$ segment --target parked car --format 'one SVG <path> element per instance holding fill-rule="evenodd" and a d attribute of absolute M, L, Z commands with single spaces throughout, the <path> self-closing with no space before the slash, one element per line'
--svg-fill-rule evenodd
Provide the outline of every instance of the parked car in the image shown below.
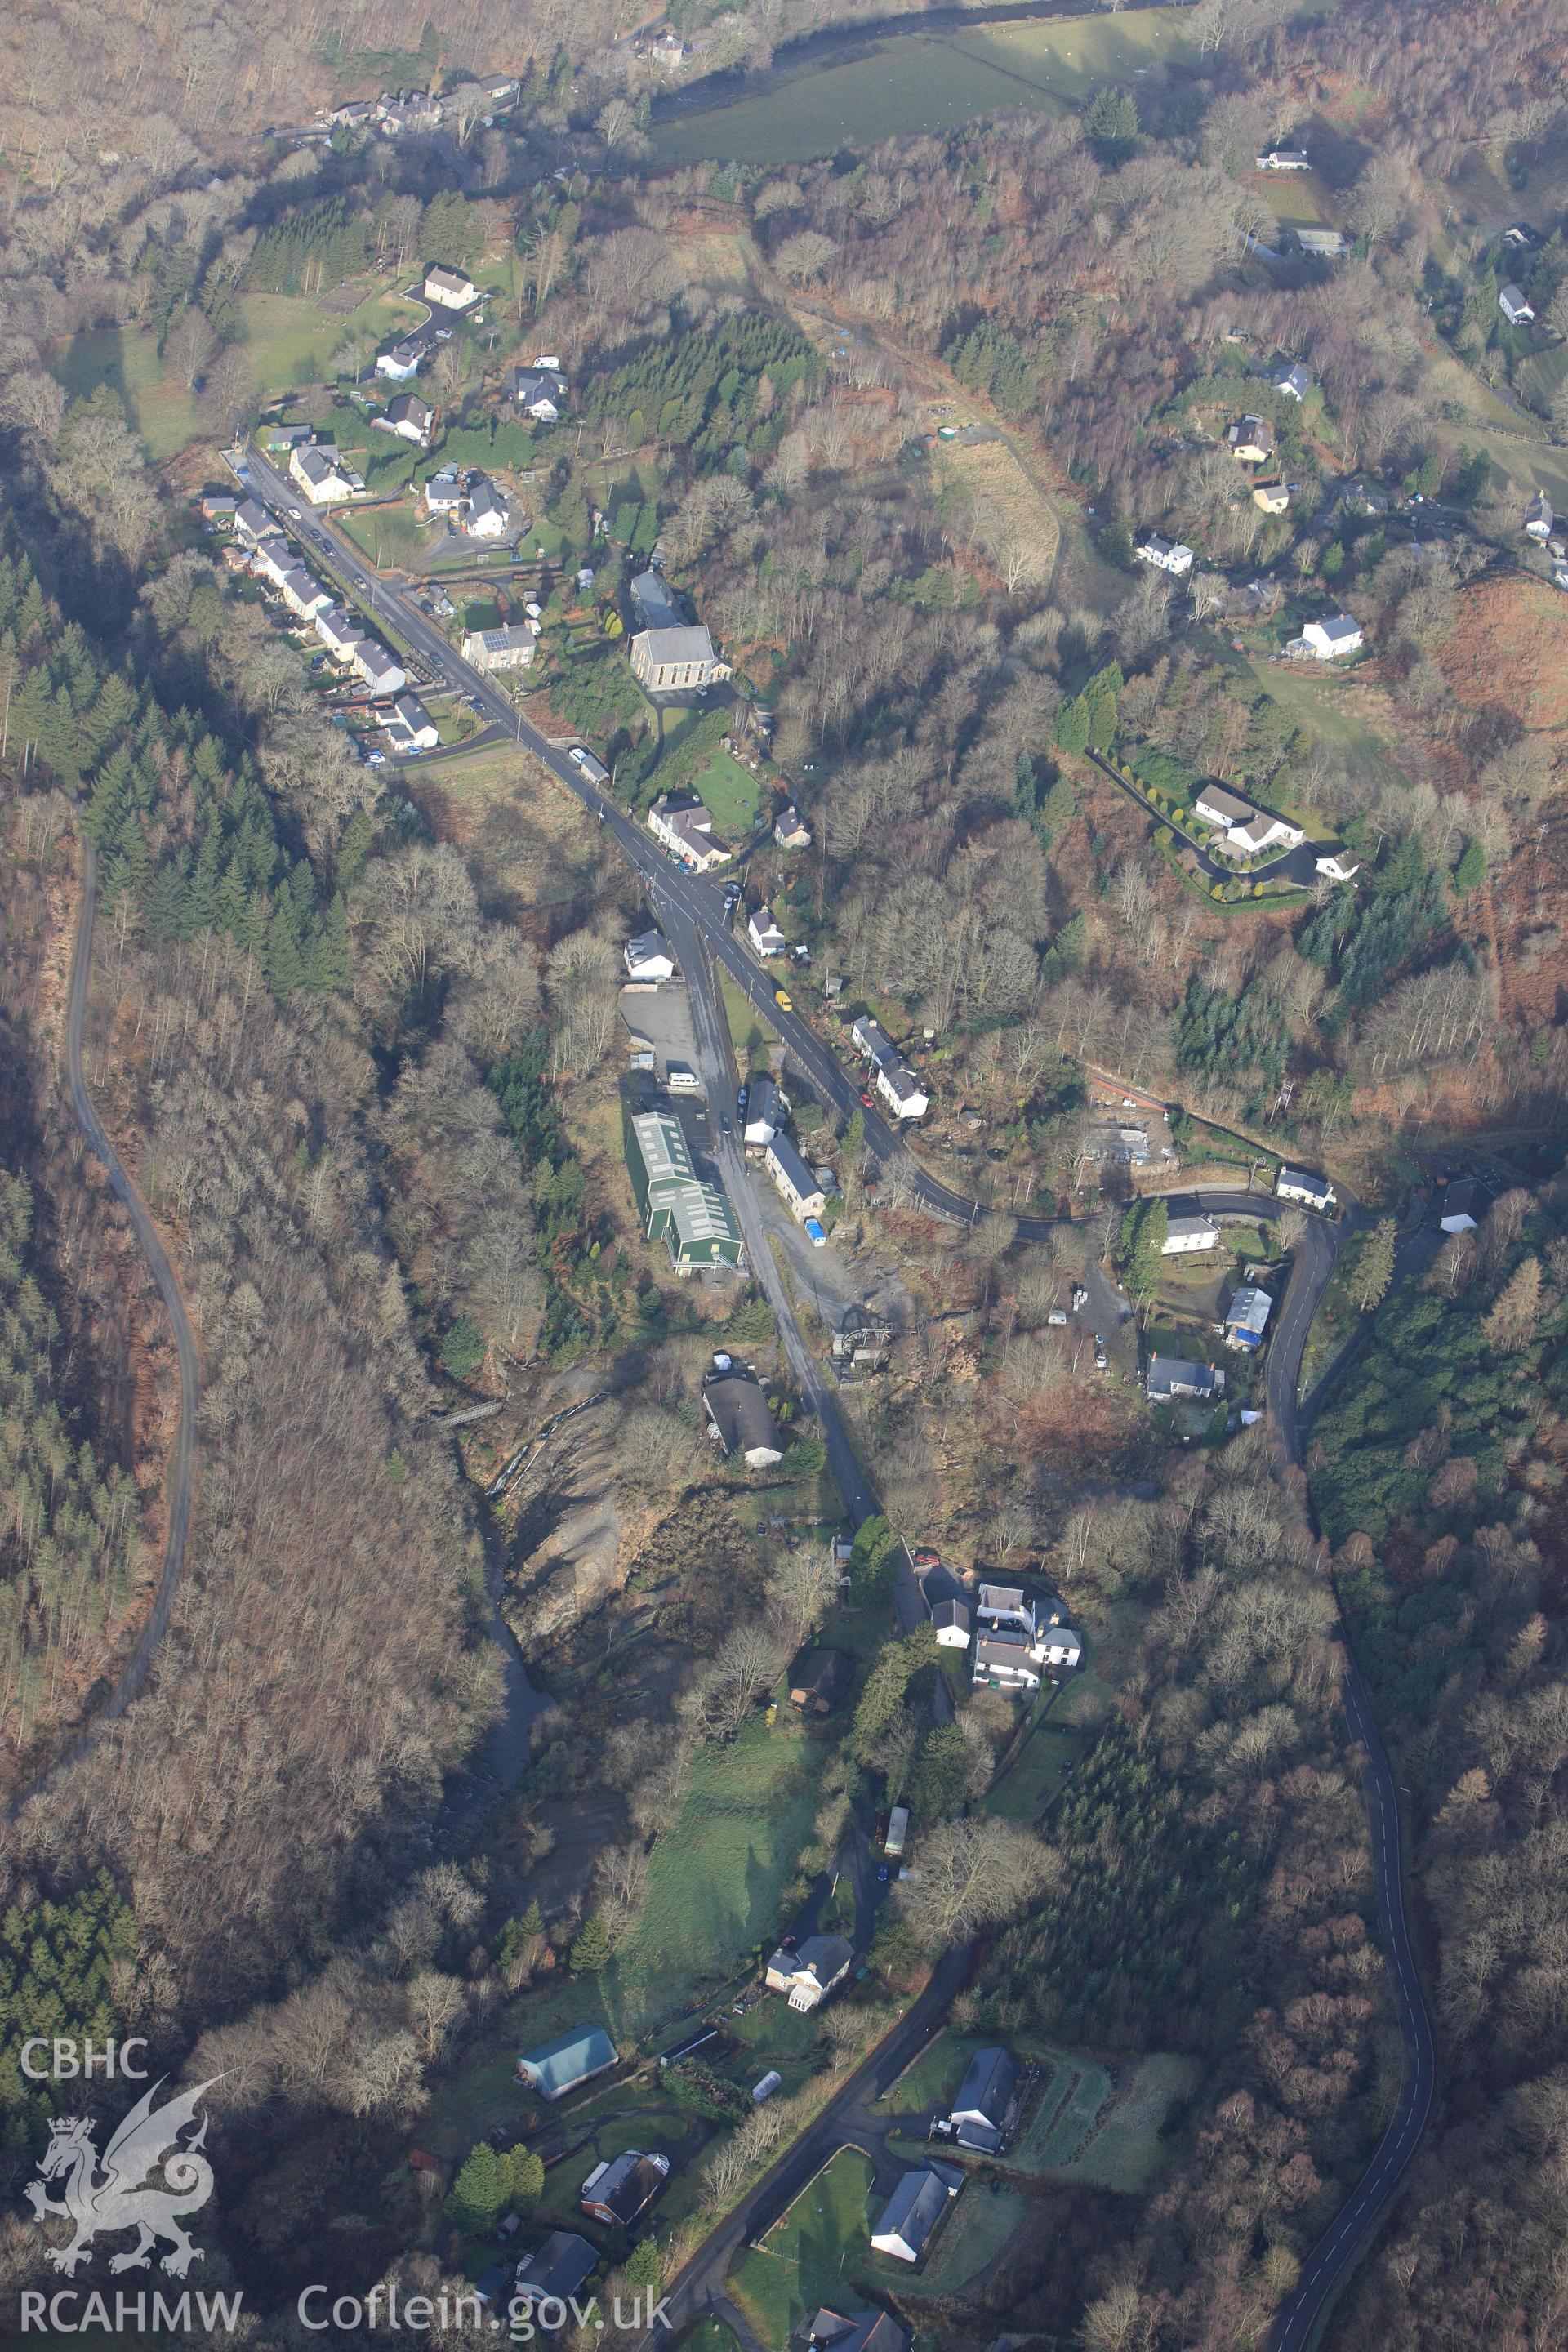
<path fill-rule="evenodd" d="M 874 1108 L 873 1097 L 868 1090 L 862 1090 L 859 1097 L 860 1103 L 866 1108 Z"/>
<path fill-rule="evenodd" d="M 793 999 L 786 990 L 779 989 L 774 992 L 774 1002 L 779 1008 L 786 1012 L 793 1011 Z"/>
<path fill-rule="evenodd" d="M 567 756 L 570 762 L 580 768 L 584 764 L 587 755 L 585 749 L 580 745 L 572 747 L 569 751 Z"/>
<path fill-rule="evenodd" d="M 1068 1321 L 1068 1314 L 1064 1310 L 1056 1308 L 1048 1311 L 1047 1320 L 1049 1326 L 1065 1326 Z"/>
<path fill-rule="evenodd" d="M 737 1101 L 737 1107 L 739 1114 L 743 1116 L 746 1110 L 749 1098 L 749 1085 L 743 1084 L 739 1087 Z"/>

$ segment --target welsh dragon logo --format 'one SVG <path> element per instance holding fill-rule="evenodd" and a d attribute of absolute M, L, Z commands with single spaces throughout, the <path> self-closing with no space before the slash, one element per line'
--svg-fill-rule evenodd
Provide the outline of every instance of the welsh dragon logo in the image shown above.
<path fill-rule="evenodd" d="M 198 2104 L 214 2078 L 153 2107 L 163 2080 L 152 2086 L 119 2125 L 100 2160 L 95 2144 L 95 2126 L 88 2117 L 56 2117 L 37 2179 L 26 2192 L 39 2221 L 59 2217 L 75 2225 L 71 2242 L 47 2253 L 54 2268 L 70 2276 L 87 2257 L 96 2236 L 135 2229 L 138 2242 L 110 2261 L 111 2273 L 149 2265 L 154 2246 L 166 2239 L 172 2249 L 161 2258 L 162 2270 L 183 2278 L 193 2261 L 205 2258 L 183 2227 L 181 2217 L 199 2211 L 212 2194 L 215 2175 L 203 2149 L 207 2126 L 204 2117 L 192 2140 L 180 2146 L 178 2135 L 195 2121 Z M 49 2198 L 45 2184 L 64 2178 L 63 2194 L 58 2201 Z M 161 2185 L 142 2185 L 161 2169 Z"/>

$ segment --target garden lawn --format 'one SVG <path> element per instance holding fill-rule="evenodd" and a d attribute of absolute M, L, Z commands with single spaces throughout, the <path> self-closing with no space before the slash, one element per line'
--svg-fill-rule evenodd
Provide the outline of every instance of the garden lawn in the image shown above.
<path fill-rule="evenodd" d="M 1037 1724 L 1015 1763 L 989 1794 L 984 1804 L 987 1812 L 1005 1820 L 1033 1823 L 1066 1786 L 1066 1764 L 1077 1764 L 1088 1748 L 1090 1735 L 1082 1727 L 1055 1720 L 1054 1714 Z"/>
<path fill-rule="evenodd" d="M 944 2295 L 964 2286 L 1005 2250 L 1026 2223 L 1030 2210 L 1027 2199 L 1015 2188 L 981 2183 L 972 2179 L 939 2225 L 934 2243 L 922 2266 L 913 2271 L 905 2263 L 871 2257 L 867 2274 L 879 2285 L 897 2284 L 900 2293 L 915 2297 Z"/>
<path fill-rule="evenodd" d="M 781 1716 L 771 1727 L 758 1721 L 729 1746 L 705 1748 L 694 1759 L 679 1818 L 654 1846 L 643 1916 L 601 1979 L 612 2022 L 635 2034 L 679 2008 L 704 1980 L 718 1981 L 732 1974 L 778 1927 L 782 1895 L 810 1830 L 816 1801 L 816 1750 L 802 1726 Z"/>
<path fill-rule="evenodd" d="M 671 2175 L 651 2212 L 651 2224 L 662 2232 L 691 2209 L 701 2189 L 698 2169 L 704 2147 L 714 2136 L 715 2126 L 653 2089 L 627 2086 L 613 2093 L 584 2118 L 592 2127 L 560 2162 L 550 2165 L 536 2217 L 542 2225 L 581 2229 L 584 2225 L 578 2202 L 584 2183 L 595 2164 L 610 2160 L 628 2149 L 660 2152 L 671 2158 Z M 615 2237 L 601 2225 L 595 2234 Z"/>
<path fill-rule="evenodd" d="M 760 2249 L 746 2252 L 729 2273 L 729 2289 L 773 2352 L 784 2352 L 794 2330 L 825 2303 L 843 2311 L 847 2268 L 864 2262 L 868 2253 L 868 2208 L 873 2169 L 870 2160 L 858 2149 L 841 2148 L 766 2235 Z"/>
<path fill-rule="evenodd" d="M 1247 174 L 1245 184 L 1266 203 L 1282 227 L 1339 226 L 1339 221 L 1324 184 L 1314 171 L 1285 174 L 1256 172 Z"/>
<path fill-rule="evenodd" d="M 740 2346 L 732 2332 L 710 2314 L 704 2316 L 686 2337 L 681 2347 L 681 2352 L 740 2352 Z"/>
<path fill-rule="evenodd" d="M 1102 1651 L 1108 1646 L 1107 1635 L 1086 1632 L 1083 1663 L 1066 1683 L 1052 1709 L 1050 1719 L 1059 1729 L 1069 1726 L 1089 1728 L 1100 1724 L 1112 1706 L 1113 1693 L 1109 1666 L 1104 1675 L 1099 1671 Z"/>
<path fill-rule="evenodd" d="M 202 428 L 195 395 L 174 378 L 166 376 L 152 334 L 128 328 L 111 328 L 76 335 L 49 360 L 50 371 L 72 398 L 88 397 L 107 383 L 121 399 L 130 428 L 137 434 L 153 463 L 162 463 L 197 438 Z"/>
<path fill-rule="evenodd" d="M 980 2039 L 947 2031 L 938 2035 L 919 2055 L 878 2104 L 878 2108 L 900 2116 L 920 2116 L 935 2106 L 950 2107 L 973 2052 L 983 2045 Z"/>
<path fill-rule="evenodd" d="M 754 829 L 761 798 L 761 782 L 729 753 L 716 749 L 692 778 L 692 786 L 713 817 L 716 831 L 724 841 L 738 845 Z"/>
<path fill-rule="evenodd" d="M 768 1994 L 741 2017 L 727 2016 L 722 2020 L 729 2035 L 752 2055 L 746 2067 L 730 2067 L 729 2074 L 738 2081 L 743 2074 L 750 2087 L 771 2064 L 783 2072 L 786 2065 L 803 2062 L 820 2034 L 821 2019 L 810 2013 L 792 2010 L 784 1995 Z"/>

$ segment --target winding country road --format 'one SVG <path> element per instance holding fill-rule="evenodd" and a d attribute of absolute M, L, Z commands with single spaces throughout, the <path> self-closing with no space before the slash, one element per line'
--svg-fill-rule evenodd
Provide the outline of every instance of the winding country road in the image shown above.
<path fill-rule="evenodd" d="M 432 677 L 461 691 L 545 768 L 609 834 L 646 885 L 687 977 L 700 1050 L 715 1108 L 725 1101 L 734 1068 L 715 967 L 721 965 L 770 1024 L 820 1098 L 847 1118 L 861 1108 L 868 1139 L 884 1166 L 898 1165 L 921 1208 L 951 1224 L 970 1225 L 991 1213 L 924 1171 L 876 1108 L 862 1108 L 859 1086 L 797 1013 L 778 1006 L 773 978 L 727 928 L 721 886 L 683 872 L 625 812 L 595 789 L 488 678 L 470 667 L 395 581 L 372 575 L 367 561 L 313 512 L 299 508 L 295 488 L 253 448 L 240 477 L 343 589 L 346 599 L 391 624 Z M 1435 2084 L 1434 2042 L 1406 1916 L 1398 1791 L 1342 1619 L 1342 1692 L 1350 1729 L 1360 1748 L 1379 1911 L 1406 2060 L 1394 2113 L 1363 2178 L 1304 2264 L 1300 2284 L 1276 2321 L 1268 2352 L 1303 2352 L 1326 2309 L 1393 2203 L 1426 2126 Z M 719 2227 L 676 2280 L 671 2298 L 689 2320 L 714 2301 L 729 2263 L 764 2210 L 795 2194 L 820 2161 L 863 2076 L 914 2045 L 910 2027 L 931 2024 L 967 1971 L 967 1955 L 945 1957 L 921 2000 L 800 2142 L 757 2186 L 741 2214 Z M 1268 1360 L 1268 1400 L 1281 1442 L 1298 1466 L 1303 1459 L 1304 1426 L 1297 1393 L 1307 1332 L 1331 1275 L 1342 1238 L 1360 1219 L 1352 1203 L 1339 1225 L 1310 1215 L 1295 1255 Z M 819 1366 L 804 1344 L 753 1207 L 749 1223 L 739 1144 L 719 1136 L 714 1153 L 740 1216 L 753 1272 L 773 1305 L 792 1365 L 816 1410 L 830 1463 L 855 1520 L 875 1507 Z M 1269 1194 L 1196 1190 L 1187 1200 L 1214 1214 L 1276 1216 L 1281 1205 Z M 1015 1223 L 1021 1239 L 1045 1239 L 1058 1221 L 1019 1215 Z M 940 1982 L 950 1989 L 933 2011 L 930 1997 Z"/>
<path fill-rule="evenodd" d="M 1403 1830 L 1396 1783 L 1341 1612 L 1342 1697 L 1352 1738 L 1362 1751 L 1361 1778 L 1367 1815 L 1382 1939 L 1399 2023 L 1405 2064 L 1394 2112 L 1361 2179 L 1305 2261 L 1298 2285 L 1276 2317 L 1268 2352 L 1307 2352 L 1323 2315 L 1386 2217 L 1426 2131 L 1435 2091 L 1436 2058 L 1433 2032 L 1410 1931 L 1405 1888 Z M 1297 1400 L 1301 1360 L 1312 1317 L 1333 1269 L 1338 1238 L 1316 1218 L 1309 1218 L 1307 1237 L 1296 1256 L 1271 1350 L 1268 1383 L 1269 1410 L 1292 1462 L 1302 1465 L 1305 1436 L 1325 1386 L 1321 1382 L 1303 1410 Z"/>
<path fill-rule="evenodd" d="M 89 1097 L 82 1066 L 82 1041 L 90 971 L 98 883 L 96 846 L 84 841 L 82 893 L 69 978 L 65 1045 L 65 1070 L 72 1112 L 90 1150 L 106 1169 L 110 1189 L 124 1207 L 170 1318 L 175 1343 L 179 1386 L 179 1423 L 167 1478 L 167 1529 L 163 1566 L 152 1611 L 110 1696 L 95 1718 L 36 1785 L 12 1806 L 13 1815 L 46 1790 L 56 1776 L 90 1750 L 106 1725 L 121 1716 L 142 1687 L 171 1617 L 184 1563 L 194 1482 L 199 1365 L 194 1332 L 165 1249 L 150 1214 L 111 1145 Z"/>

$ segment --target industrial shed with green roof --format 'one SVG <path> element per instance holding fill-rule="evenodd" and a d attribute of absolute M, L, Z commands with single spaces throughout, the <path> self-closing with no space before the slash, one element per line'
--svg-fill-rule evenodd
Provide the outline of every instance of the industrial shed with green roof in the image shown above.
<path fill-rule="evenodd" d="M 515 2069 L 517 2078 L 552 2102 L 616 2063 L 618 2053 L 606 2032 L 600 2027 L 584 2027 L 569 2032 L 535 2050 L 519 2054 Z"/>
<path fill-rule="evenodd" d="M 628 1118 L 626 1131 L 627 1165 L 647 1238 L 664 1241 L 673 1266 L 681 1273 L 706 1266 L 738 1265 L 742 1254 L 742 1238 L 729 1202 L 721 1189 L 698 1178 L 688 1141 L 679 1121 L 668 1112 L 647 1112 Z"/>

